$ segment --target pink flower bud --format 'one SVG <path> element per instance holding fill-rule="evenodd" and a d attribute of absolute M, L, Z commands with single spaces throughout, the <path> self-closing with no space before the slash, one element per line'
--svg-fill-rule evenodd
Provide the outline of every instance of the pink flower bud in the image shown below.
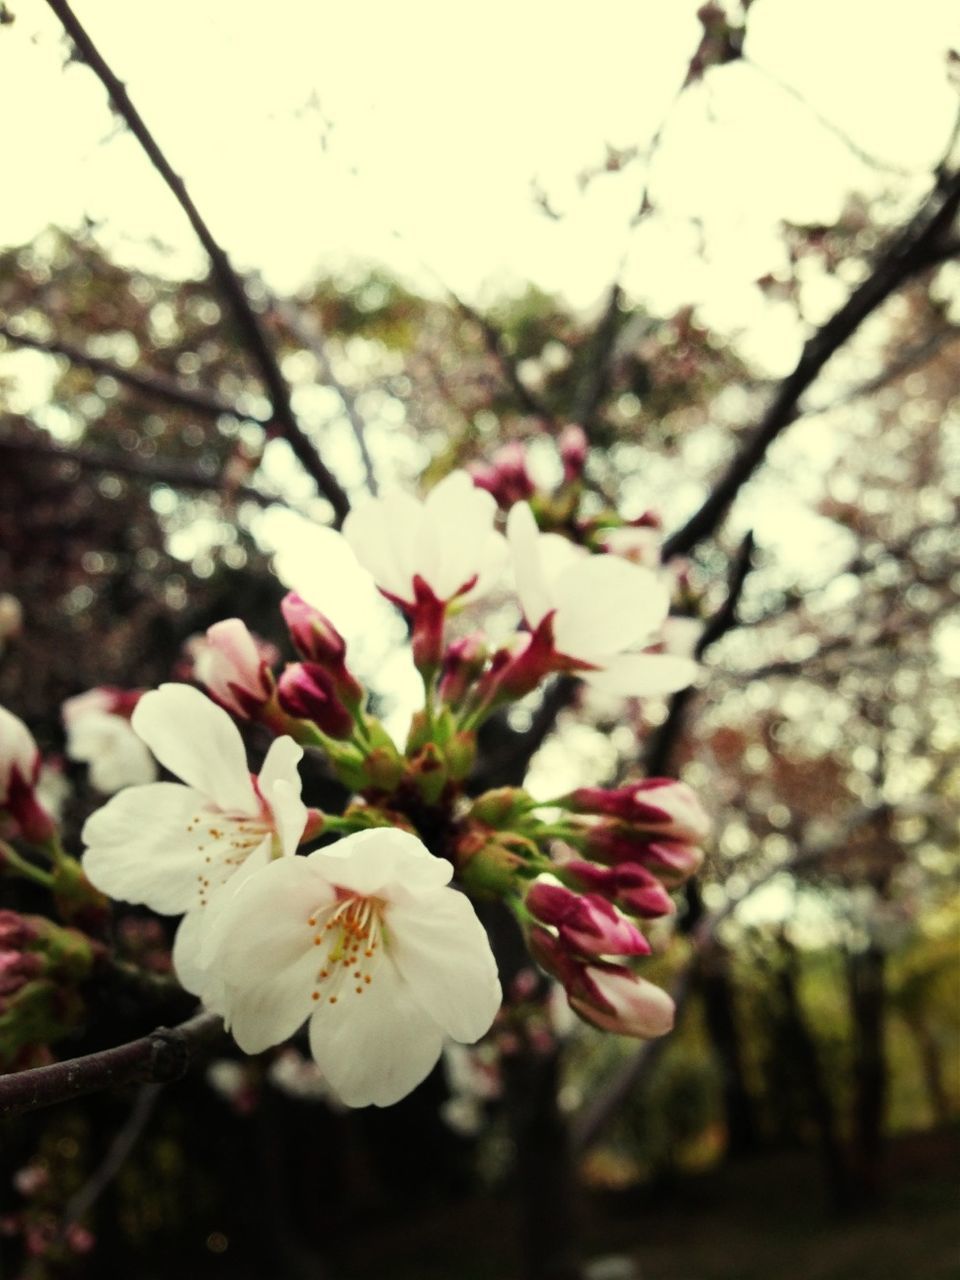
<path fill-rule="evenodd" d="M 35 741 L 24 723 L 16 716 L 0 706 L 0 807 L 7 806 L 12 791 L 26 786 L 32 788 L 38 777 L 41 761 L 40 753 Z"/>
<path fill-rule="evenodd" d="M 462 701 L 481 672 L 488 656 L 482 633 L 475 633 L 453 641 L 448 645 L 443 657 L 439 687 L 440 699 L 449 705 L 455 705 Z"/>
<path fill-rule="evenodd" d="M 240 719 L 250 719 L 272 698 L 273 680 L 257 642 L 244 623 L 239 618 L 231 618 L 212 625 L 206 632 L 206 643 L 201 644 L 196 652 L 194 668 L 195 677 L 222 706 Z"/>
<path fill-rule="evenodd" d="M 572 1009 L 586 1021 L 603 1030 L 641 1038 L 654 1038 L 666 1034 L 673 1028 L 676 1007 L 670 996 L 660 988 L 636 975 L 626 967 L 607 964 L 585 966 L 578 976 L 579 980 L 575 988 L 568 988 L 568 1001 Z"/>
<path fill-rule="evenodd" d="M 0 909 L 0 950 L 21 950 L 38 937 L 38 931 L 27 918 L 14 911 L 6 909 Z"/>
<path fill-rule="evenodd" d="M 636 863 L 625 863 L 614 868 L 600 866 L 591 862 L 573 860 L 562 865 L 565 878 L 574 880 L 578 888 L 601 894 L 614 901 L 629 913 L 641 918 L 655 918 L 674 914 L 675 904 L 661 882 L 653 872 Z"/>
<path fill-rule="evenodd" d="M 281 610 L 296 649 L 304 659 L 324 667 L 330 674 L 341 702 L 350 709 L 358 709 L 363 699 L 363 689 L 349 671 L 346 664 L 346 641 L 326 616 L 305 601 L 296 592 L 290 592 L 281 603 Z"/>
<path fill-rule="evenodd" d="M 579 480 L 582 476 L 588 453 L 588 439 L 582 427 L 576 424 L 569 424 L 562 432 L 559 439 L 559 451 L 564 470 L 564 482 L 568 484 Z"/>
<path fill-rule="evenodd" d="M 44 972 L 45 966 L 43 960 L 39 955 L 18 950 L 0 949 L 0 997 L 8 996 L 16 992 L 29 981 Z"/>
<path fill-rule="evenodd" d="M 617 818 L 638 830 L 655 832 L 657 837 L 700 842 L 710 833 L 710 820 L 694 791 L 687 784 L 666 778 L 652 778 L 615 789 L 588 787 L 579 789 L 567 797 L 567 806 L 574 812 L 601 815 Z"/>
<path fill-rule="evenodd" d="M 312 661 L 288 665 L 279 680 L 277 687 L 278 700 L 284 711 L 293 716 L 311 721 L 325 734 L 337 740 L 352 737 L 354 722 L 350 713 L 338 697 L 333 678 L 326 668 Z"/>
<path fill-rule="evenodd" d="M 414 665 L 426 678 L 432 676 L 440 666 L 443 649 L 443 632 L 446 613 L 446 603 L 440 600 L 420 575 L 413 576 L 414 604 L 406 608 L 411 624 L 411 642 Z"/>
<path fill-rule="evenodd" d="M 637 864 L 652 871 L 663 884 L 673 887 L 695 874 L 703 860 L 703 850 L 698 846 L 685 841 L 662 840 L 650 833 L 623 823 L 602 821 L 589 828 L 585 834 L 586 849 L 591 857 L 618 868 L 631 864 Z"/>
<path fill-rule="evenodd" d="M 489 464 L 473 464 L 468 470 L 476 486 L 489 492 L 503 509 L 508 508 L 518 501 L 525 500 L 533 495 L 535 487 L 527 469 L 526 448 L 518 440 L 506 444 L 495 452 Z"/>
<path fill-rule="evenodd" d="M 581 895 L 566 888 L 551 876 L 537 878 L 525 897 L 526 907 L 539 922 L 557 927 L 560 943 L 589 956 L 650 954 L 650 946 L 637 928 L 605 899 L 593 894 Z"/>
<path fill-rule="evenodd" d="M 644 865 L 650 868 L 663 883 L 669 886 L 676 886 L 683 883 L 698 872 L 704 860 L 704 852 L 700 847 L 686 842 L 678 841 L 655 840 L 650 842 L 641 854 Z"/>

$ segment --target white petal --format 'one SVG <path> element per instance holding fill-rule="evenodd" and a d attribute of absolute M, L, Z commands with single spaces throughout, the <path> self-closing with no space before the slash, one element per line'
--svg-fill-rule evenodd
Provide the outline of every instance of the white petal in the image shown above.
<path fill-rule="evenodd" d="M 195 839 L 188 830 L 206 806 L 205 796 L 180 784 L 162 782 L 124 789 L 87 819 L 81 838 L 87 847 L 83 860 L 84 871 L 95 886 L 116 899 L 144 904 L 163 914 L 180 914 L 197 904 L 198 877 L 205 867 Z"/>
<path fill-rule="evenodd" d="M 355 507 L 348 515 L 343 527 L 343 535 L 362 566 L 370 572 L 381 589 L 403 600 L 412 600 L 412 577 L 419 570 L 416 561 L 420 530 L 424 523 L 424 512 L 421 504 L 409 495 L 394 490 L 380 499 L 372 499 Z"/>
<path fill-rule="evenodd" d="M 619 654 L 602 670 L 581 673 L 583 679 L 598 691 L 615 696 L 633 697 L 656 696 L 672 693 L 689 686 L 698 677 L 699 665 L 690 659 L 664 654 L 641 654 Z"/>
<path fill-rule="evenodd" d="M 303 755 L 303 750 L 292 738 L 284 736 L 274 740 L 267 753 L 258 778 L 261 797 L 270 809 L 284 855 L 296 852 L 307 819 L 307 810 L 300 797 L 301 781 L 297 766 Z"/>
<path fill-rule="evenodd" d="M 144 784 L 157 780 L 158 769 L 148 749 L 134 731 L 126 718 L 99 711 L 90 711 L 67 722 L 67 753 L 70 758 L 88 763 L 90 784 L 97 790 L 105 794 L 111 794 L 127 786 Z"/>
<path fill-rule="evenodd" d="M 190 993 L 200 996 L 205 985 L 206 973 L 201 963 L 201 951 L 204 935 L 205 911 L 198 909 L 186 913 L 176 931 L 172 953 L 173 966 L 179 982 Z"/>
<path fill-rule="evenodd" d="M 395 828 L 377 828 L 350 835 L 332 845 L 309 854 L 304 861 L 312 865 L 331 883 L 362 896 L 380 896 L 390 901 L 406 901 L 422 893 L 437 889 L 449 883 L 453 872 L 452 865 L 445 859 L 433 857 L 417 837 Z"/>
<path fill-rule="evenodd" d="M 585 661 L 602 663 L 604 659 L 649 640 L 665 619 L 669 606 L 668 592 L 655 573 L 615 556 L 599 555 L 586 558 L 571 566 L 561 574 L 554 587 L 554 600 L 557 610 L 554 631 L 556 646 L 560 652 Z"/>
<path fill-rule="evenodd" d="M 325 1001 L 310 1020 L 309 1034 L 312 1056 L 332 1089 L 347 1106 L 390 1106 L 412 1091 L 428 1074 L 440 1056 L 443 1038 L 440 1027 L 414 999 L 391 965 L 382 963 L 371 985 L 360 996 L 350 993 L 340 997 L 334 1006 Z"/>
<path fill-rule="evenodd" d="M 503 1000 L 496 965 L 485 930 L 480 923 L 468 898 L 453 889 L 444 889 L 411 902 L 392 905 L 386 911 L 389 962 L 394 964 L 415 999 L 446 1032 L 457 1041 L 473 1043 L 488 1030 Z M 373 985 L 381 979 L 378 971 Z"/>
<path fill-rule="evenodd" d="M 149 692 L 140 699 L 132 715 L 132 726 L 163 766 L 214 802 L 222 811 L 253 816 L 260 810 L 250 779 L 243 742 L 238 729 L 227 713 L 198 690 L 184 684 L 163 684 L 158 691 Z"/>
<path fill-rule="evenodd" d="M 529 504 L 522 502 L 514 505 L 509 512 L 507 522 L 507 536 L 513 561 L 513 568 L 517 592 L 525 620 L 530 628 L 534 629 L 553 606 L 541 563 L 539 544 L 540 534 Z"/>
<path fill-rule="evenodd" d="M 495 544 L 488 548 L 488 542 L 492 535 L 497 506 L 491 495 L 475 486 L 471 477 L 465 471 L 453 471 L 432 489 L 424 503 L 426 519 L 421 530 L 418 551 L 419 572 L 440 600 L 447 600 L 455 596 L 464 585 L 487 568 L 487 558 Z"/>

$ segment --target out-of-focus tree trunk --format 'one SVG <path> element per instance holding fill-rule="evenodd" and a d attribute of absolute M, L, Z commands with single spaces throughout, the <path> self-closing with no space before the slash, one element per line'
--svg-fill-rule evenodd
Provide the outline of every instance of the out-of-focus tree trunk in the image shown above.
<path fill-rule="evenodd" d="M 732 1155 L 742 1155 L 755 1151 L 758 1144 L 758 1129 L 753 1099 L 746 1085 L 740 1036 L 735 1003 L 735 992 L 731 978 L 729 953 L 726 948 L 715 942 L 706 948 L 700 960 L 698 978 L 703 999 L 707 1031 L 722 1069 L 724 1109 L 727 1128 L 729 1150 Z"/>
<path fill-rule="evenodd" d="M 925 1083 L 934 1117 L 938 1124 L 945 1125 L 952 1120 L 952 1112 L 943 1072 L 942 1058 L 936 1037 L 925 1016 L 919 1013 L 903 1015 L 904 1020 L 915 1040 L 919 1054 Z"/>
<path fill-rule="evenodd" d="M 850 955 L 848 962 L 849 996 L 855 1036 L 853 1126 L 853 1166 L 856 1198 L 865 1203 L 875 1201 L 881 1193 L 883 1178 L 884 1123 L 888 1086 L 888 1076 L 884 1040 L 886 1016 L 885 953 L 872 943 L 866 950 Z"/>

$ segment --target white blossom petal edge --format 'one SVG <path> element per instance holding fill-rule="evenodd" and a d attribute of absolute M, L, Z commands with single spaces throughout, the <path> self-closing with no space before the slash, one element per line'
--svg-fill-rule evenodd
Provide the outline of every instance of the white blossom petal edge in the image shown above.
<path fill-rule="evenodd" d="M 502 1001 L 496 966 L 485 932 L 466 897 L 448 886 L 453 867 L 446 860 L 434 858 L 416 837 L 396 829 L 382 828 L 354 834 L 308 856 L 278 860 L 246 880 L 218 912 L 206 953 L 209 971 L 221 985 L 223 1015 L 241 1049 L 253 1054 L 289 1038 L 308 1018 L 312 1055 L 332 1091 L 348 1106 L 391 1105 L 411 1091 L 429 1072 L 440 1056 L 444 1038 L 472 1043 L 487 1031 Z"/>
<path fill-rule="evenodd" d="M 178 934 L 173 960 L 181 981 L 189 990 L 198 991 L 203 918 L 228 881 L 234 885 L 275 857 L 295 853 L 308 814 L 301 798 L 297 767 L 303 750 L 287 736 L 272 742 L 258 779 L 250 778 L 241 735 L 227 713 L 194 687 L 168 683 L 142 697 L 132 716 L 132 728 L 163 765 L 187 784 L 162 782 L 126 788 L 90 817 L 83 828 L 84 870 L 93 884 L 113 898 L 144 904 L 163 914 L 187 914 Z"/>

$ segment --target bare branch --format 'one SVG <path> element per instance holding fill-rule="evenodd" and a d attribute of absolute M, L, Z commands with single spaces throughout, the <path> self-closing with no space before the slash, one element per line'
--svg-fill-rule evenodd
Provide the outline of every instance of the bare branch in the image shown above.
<path fill-rule="evenodd" d="M 11 328 L 8 322 L 0 321 L 0 336 L 15 345 L 55 356 L 63 356 L 72 364 L 86 368 L 97 374 L 107 376 L 148 396 L 212 418 L 228 415 L 267 427 L 269 420 L 240 410 L 237 406 L 213 392 L 189 389 L 172 379 L 160 374 L 148 374 L 125 368 L 112 361 L 93 355 L 74 345 L 60 340 L 43 340 Z"/>
<path fill-rule="evenodd" d="M 53 461 L 71 463 L 87 471 L 127 475 L 175 488 L 216 491 L 255 502 L 261 506 L 287 505 L 282 498 L 268 494 L 251 486 L 227 486 L 221 475 L 207 472 L 191 464 L 174 460 L 141 457 L 133 453 L 125 454 L 91 448 L 70 448 L 39 438 L 25 439 L 0 439 L 0 455 L 17 455 L 49 459 Z"/>
<path fill-rule="evenodd" d="M 182 179 L 177 175 L 133 104 L 123 84 L 113 72 L 65 0 L 46 0 L 77 47 L 78 53 L 102 83 L 114 108 L 134 135 L 180 205 L 209 256 L 214 274 L 232 310 L 235 320 L 259 367 L 272 404 L 274 424 L 288 442 L 301 464 L 333 507 L 337 525 L 341 524 L 349 509 L 349 501 L 343 489 L 324 463 L 297 420 L 292 407 L 289 390 L 259 319 L 251 304 L 241 279 L 194 204 Z"/>
<path fill-rule="evenodd" d="M 607 302 L 592 338 L 590 356 L 573 408 L 572 420 L 581 425 L 589 438 L 594 418 L 609 388 L 611 358 L 616 342 L 623 291 L 618 279 L 610 287 Z"/>
<path fill-rule="evenodd" d="M 141 1086 L 127 1120 L 116 1134 L 103 1160 L 90 1178 L 67 1202 L 62 1223 L 62 1229 L 84 1217 L 118 1174 L 140 1139 L 152 1115 L 163 1089 L 163 1084 L 149 1083 Z"/>
<path fill-rule="evenodd" d="M 506 347 L 503 336 L 491 320 L 479 312 L 447 286 L 447 291 L 453 303 L 463 315 L 480 329 L 487 350 L 496 362 L 501 374 L 513 393 L 524 412 L 540 419 L 545 426 L 555 431 L 558 426 L 553 416 L 534 393 L 524 384 L 519 375 L 516 364 Z"/>
<path fill-rule="evenodd" d="M 108 1088 L 137 1083 L 168 1083 L 182 1078 L 195 1060 L 220 1037 L 223 1029 L 222 1021 L 216 1014 L 201 1012 L 175 1028 L 158 1028 L 146 1036 L 112 1048 L 73 1059 L 0 1077 L 0 1118 L 50 1106 Z"/>
<path fill-rule="evenodd" d="M 836 351 L 856 332 L 862 322 L 893 292 L 934 262 L 960 206 L 960 171 L 955 172 L 930 194 L 914 218 L 892 238 L 870 275 L 853 292 L 843 306 L 806 341 L 799 362 L 782 383 L 756 428 L 751 432 L 699 509 L 663 543 L 663 560 L 688 552 L 716 530 L 739 492 L 761 464 L 771 444 L 798 416 L 798 401 Z"/>

